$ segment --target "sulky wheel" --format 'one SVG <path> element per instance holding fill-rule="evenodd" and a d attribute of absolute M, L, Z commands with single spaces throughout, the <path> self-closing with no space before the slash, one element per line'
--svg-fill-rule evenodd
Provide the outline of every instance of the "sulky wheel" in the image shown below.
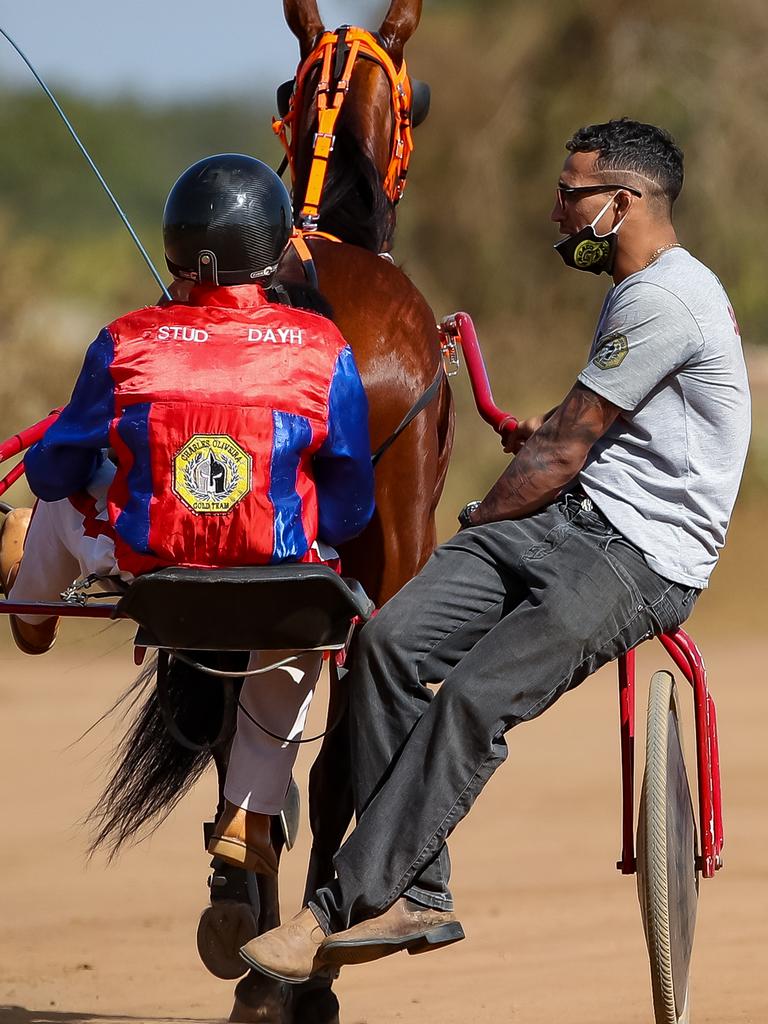
<path fill-rule="evenodd" d="M 697 839 L 693 807 L 684 762 L 678 716 L 677 693 L 674 678 L 669 672 L 659 671 L 652 676 L 647 720 L 646 763 L 640 803 L 637 842 L 637 870 L 638 892 L 649 956 L 656 1024 L 689 1024 L 688 983 L 698 898 Z"/>

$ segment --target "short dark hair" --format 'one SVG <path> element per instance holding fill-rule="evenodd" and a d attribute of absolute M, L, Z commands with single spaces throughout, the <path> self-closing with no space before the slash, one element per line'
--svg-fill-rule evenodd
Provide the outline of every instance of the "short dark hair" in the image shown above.
<path fill-rule="evenodd" d="M 683 154 L 670 133 L 659 127 L 639 122 L 625 117 L 600 124 L 591 125 L 580 128 L 565 145 L 569 152 L 597 152 L 599 156 L 595 163 L 595 171 L 628 171 L 642 175 L 654 182 L 658 189 L 657 199 L 663 199 L 667 208 L 671 208 L 681 191 L 684 179 Z"/>

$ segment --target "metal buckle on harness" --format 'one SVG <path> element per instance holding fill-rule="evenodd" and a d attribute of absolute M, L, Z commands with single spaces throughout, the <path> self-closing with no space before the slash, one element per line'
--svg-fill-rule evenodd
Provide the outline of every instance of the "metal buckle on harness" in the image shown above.
<path fill-rule="evenodd" d="M 300 217 L 302 231 L 313 232 L 318 230 L 319 224 L 319 215 L 305 214 Z"/>
<path fill-rule="evenodd" d="M 335 134 L 320 132 L 314 134 L 313 143 L 313 147 L 317 147 L 318 139 L 325 139 L 330 140 L 327 153 L 329 154 L 333 152 L 335 144 Z"/>
<path fill-rule="evenodd" d="M 454 321 L 453 329 L 445 323 L 438 325 L 438 330 L 440 334 L 440 340 L 441 350 L 446 376 L 451 377 L 456 376 L 460 369 L 460 358 L 459 354 L 458 331 Z"/>

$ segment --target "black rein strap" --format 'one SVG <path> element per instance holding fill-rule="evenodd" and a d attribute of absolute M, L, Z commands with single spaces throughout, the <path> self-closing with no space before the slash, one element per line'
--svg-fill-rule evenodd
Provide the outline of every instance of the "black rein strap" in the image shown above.
<path fill-rule="evenodd" d="M 372 465 L 375 467 L 382 456 L 391 446 L 415 418 L 422 411 L 437 397 L 444 375 L 444 370 L 442 362 L 432 382 L 412 407 L 394 431 L 372 455 Z"/>

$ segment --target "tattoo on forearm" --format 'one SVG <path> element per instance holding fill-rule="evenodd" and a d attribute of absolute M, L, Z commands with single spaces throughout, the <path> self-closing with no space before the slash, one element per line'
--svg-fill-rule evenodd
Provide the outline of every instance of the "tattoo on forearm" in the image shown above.
<path fill-rule="evenodd" d="M 576 384 L 563 402 L 523 446 L 518 454 L 493 487 L 472 518 L 478 523 L 523 516 L 552 500 L 583 466 L 591 447 L 613 423 L 620 411 L 617 407 L 581 384 Z"/>

